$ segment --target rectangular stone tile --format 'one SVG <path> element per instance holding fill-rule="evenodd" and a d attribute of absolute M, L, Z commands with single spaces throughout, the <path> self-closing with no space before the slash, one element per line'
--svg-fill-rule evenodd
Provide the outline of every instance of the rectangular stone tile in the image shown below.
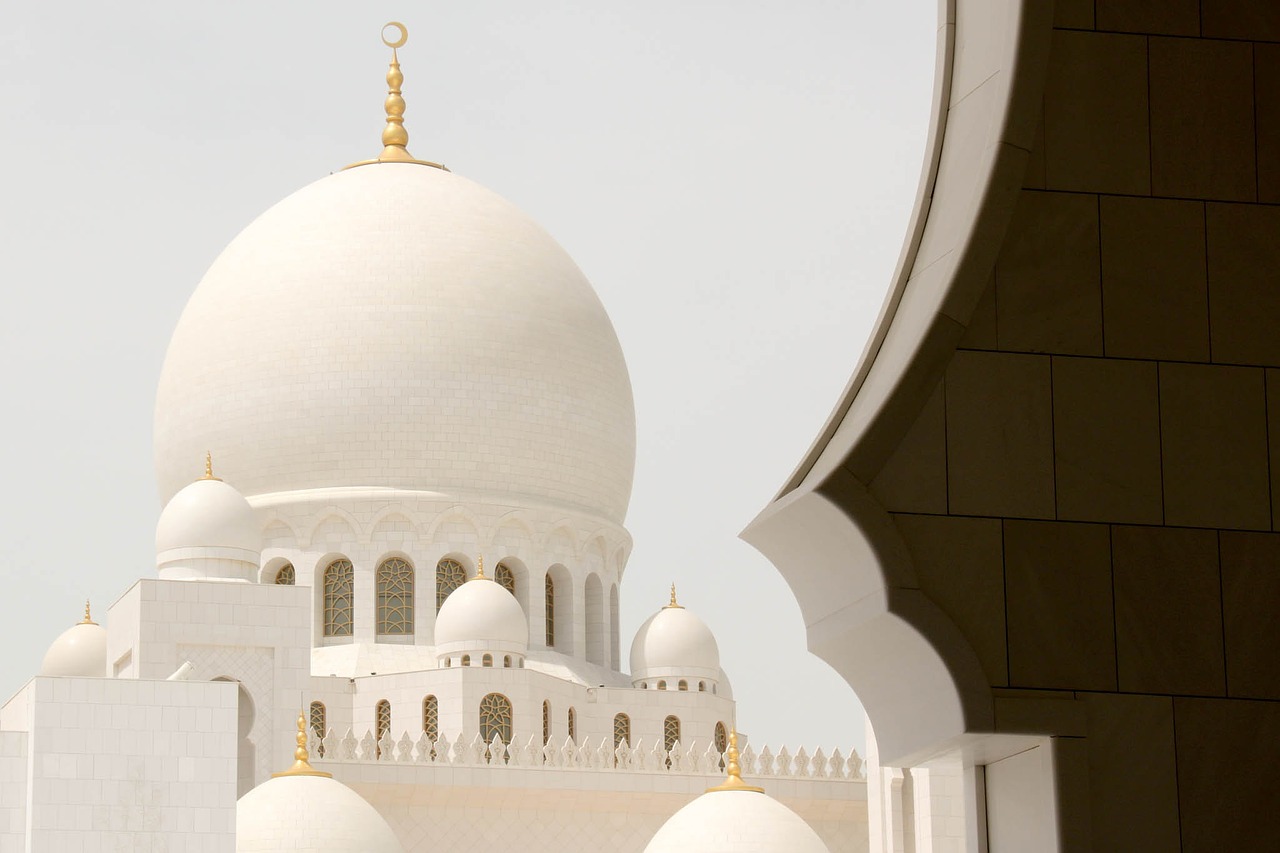
<path fill-rule="evenodd" d="M 1151 38 L 1150 47 L 1151 193 L 1186 198 L 1250 201 L 1256 199 L 1255 145 L 1251 46 L 1247 43 L 1175 38 Z"/>
<path fill-rule="evenodd" d="M 1147 69 L 1147 40 L 1144 36 L 1058 30 L 1054 32 L 1044 98 L 1046 186 L 1052 189 L 1146 195 L 1151 191 L 1150 177 Z"/>
<path fill-rule="evenodd" d="M 887 510 L 902 512 L 943 513 L 947 511 L 945 412 L 944 407 L 943 384 L 939 383 L 915 422 L 870 485 L 870 490 Z"/>
<path fill-rule="evenodd" d="M 1280 850 L 1280 821 L 1273 819 L 1277 790 L 1268 781 L 1280 761 L 1280 703 L 1240 700 L 1174 698 L 1178 794 L 1183 853 L 1221 853 L 1225 851 L 1255 851 Z"/>
<path fill-rule="evenodd" d="M 1209 204 L 1206 209 L 1210 327 L 1213 361 L 1280 366 L 1280 254 L 1280 207 L 1257 205 Z"/>
<path fill-rule="evenodd" d="M 1267 421 L 1272 503 L 1272 530 L 1280 530 L 1280 500 L 1276 500 L 1275 496 L 1280 496 L 1280 371 L 1269 368 L 1266 372 Z"/>
<path fill-rule="evenodd" d="M 1053 457 L 1049 358 L 1044 356 L 960 351 L 952 359 L 945 377 L 949 509 L 953 514 L 1050 518 L 1054 517 Z"/>
<path fill-rule="evenodd" d="M 957 346 L 962 349 L 995 349 L 997 345 L 996 289 L 993 272 L 979 301 L 975 307 L 964 335 Z"/>
<path fill-rule="evenodd" d="M 1096 851 L 1179 850 L 1179 832 L 1173 702 L 1169 697 L 1128 696 L 1111 694 L 1084 694 L 1080 697 L 1087 709 L 1087 737 L 1090 786 L 1090 823 Z"/>
<path fill-rule="evenodd" d="M 1210 530 L 1119 526 L 1112 528 L 1112 544 L 1119 689 L 1126 692 L 1206 695 L 1225 695 L 1225 667 L 1223 651 L 1217 532 Z"/>
<path fill-rule="evenodd" d="M 1009 521 L 1004 522 L 1010 686 L 1094 690 L 1116 690 L 1109 531 L 1106 525 L 1054 522 Z"/>
<path fill-rule="evenodd" d="M 1054 5 L 1054 19 L 1053 23 L 1055 27 L 1075 29 L 1092 29 L 1094 25 L 1094 0 L 1058 0 Z"/>
<path fill-rule="evenodd" d="M 1169 525 L 1268 530 L 1272 519 L 1268 475 L 1268 453 L 1263 370 L 1251 368 L 1163 363 L 1159 366 L 1165 522 Z"/>
<path fill-rule="evenodd" d="M 1053 361 L 1055 472 L 1058 518 L 1066 520 L 1101 521 L 1159 524 L 1163 520 L 1157 367 L 1151 362 L 1055 357 Z"/>
<path fill-rule="evenodd" d="M 1099 276 L 1098 200 L 1094 195 L 1023 190 L 1019 198 L 995 268 L 998 348 L 1012 351 L 1094 355 L 1102 355 L 1102 305 Z"/>
<path fill-rule="evenodd" d="M 1280 667 L 1277 662 L 1276 611 L 1280 596 L 1280 534 L 1264 533 L 1222 532 L 1221 537 L 1221 558 L 1223 613 L 1225 632 L 1228 693 L 1234 697 L 1280 699 Z"/>
<path fill-rule="evenodd" d="M 1100 200 L 1102 288 L 1106 354 L 1110 356 L 1188 361 L 1209 361 L 1209 310 L 1206 277 L 1204 204 L 1197 202 L 1164 199 L 1103 196 Z"/>
<path fill-rule="evenodd" d="M 1258 185 L 1258 201 L 1266 203 L 1280 203 L 1280 44 L 1254 44 L 1254 84 Z"/>
<path fill-rule="evenodd" d="M 1096 0 L 1097 30 L 1152 34 L 1194 36 L 1199 35 L 1200 16 L 1199 0 Z"/>
<path fill-rule="evenodd" d="M 1280 41 L 1280 5 L 1270 0 L 1201 0 L 1202 34 L 1208 38 L 1228 38 L 1261 41 Z"/>
<path fill-rule="evenodd" d="M 894 520 L 905 541 L 923 591 L 950 617 L 972 645 L 992 685 L 1004 685 L 1008 682 L 1005 634 L 1004 570 L 1001 520 L 896 514 Z"/>

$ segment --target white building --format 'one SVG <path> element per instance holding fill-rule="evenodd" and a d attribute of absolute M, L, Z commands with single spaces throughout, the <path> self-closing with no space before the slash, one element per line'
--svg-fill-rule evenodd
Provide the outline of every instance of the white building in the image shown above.
<path fill-rule="evenodd" d="M 632 541 L 623 524 L 635 465 L 634 414 L 627 370 L 609 318 L 583 275 L 551 237 L 501 197 L 407 153 L 398 63 L 392 61 L 383 154 L 300 189 L 251 223 L 216 260 L 192 296 L 171 341 L 156 400 L 156 472 L 166 504 L 156 532 L 157 576 L 140 579 L 111 605 L 104 630 L 87 617 L 54 643 L 38 675 L 0 710 L 0 851 L 137 850 L 230 851 L 236 849 L 236 799 L 249 793 L 256 821 L 281 797 L 318 798 L 290 819 L 313 822 L 349 801 L 332 783 L 266 781 L 289 763 L 299 709 L 307 715 L 312 761 L 372 804 L 406 850 L 640 851 L 671 815 L 722 776 L 735 705 L 713 635 L 675 596 L 638 630 L 623 672 L 619 592 Z M 856 753 L 746 749 L 742 768 L 803 817 L 833 852 L 867 849 L 866 787 Z"/>

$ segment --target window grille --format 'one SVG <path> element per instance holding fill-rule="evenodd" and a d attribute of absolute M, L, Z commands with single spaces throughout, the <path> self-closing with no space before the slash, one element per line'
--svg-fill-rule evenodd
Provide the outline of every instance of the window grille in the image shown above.
<path fill-rule="evenodd" d="M 553 649 L 555 645 L 555 587 L 553 579 L 549 573 L 545 576 L 544 593 L 545 615 L 545 632 L 546 646 Z"/>
<path fill-rule="evenodd" d="M 623 743 L 630 747 L 631 743 L 631 722 L 629 716 L 624 713 L 620 713 L 614 716 L 613 727 L 614 742 L 615 747 Z"/>
<path fill-rule="evenodd" d="M 296 575 L 294 567 L 291 563 L 287 563 L 277 571 L 274 581 L 276 585 L 295 585 L 296 581 Z"/>
<path fill-rule="evenodd" d="M 493 659 L 491 654 L 487 653 L 483 655 L 482 662 L 482 667 L 492 667 L 493 663 Z"/>
<path fill-rule="evenodd" d="M 376 605 L 377 635 L 402 636 L 412 635 L 414 631 L 414 575 L 412 566 L 404 559 L 392 558 L 383 562 L 377 570 L 376 583 Z"/>
<path fill-rule="evenodd" d="M 428 739 L 433 742 L 439 740 L 439 706 L 437 696 L 429 695 L 423 699 L 423 731 Z"/>
<path fill-rule="evenodd" d="M 513 571 L 504 563 L 500 562 L 495 571 L 495 581 L 514 596 L 516 594 L 515 579 Z"/>
<path fill-rule="evenodd" d="M 319 757 L 324 758 L 324 746 L 322 740 L 327 730 L 327 717 L 325 705 L 320 701 L 310 702 L 309 713 L 309 726 L 316 744 L 316 752 Z"/>
<path fill-rule="evenodd" d="M 436 607 L 438 611 L 450 594 L 466 582 L 466 572 L 462 564 L 455 560 L 446 558 L 439 561 L 436 570 Z"/>
<path fill-rule="evenodd" d="M 549 701 L 544 701 L 542 707 L 542 727 L 543 745 L 547 744 L 550 740 L 551 734 L 551 709 Z"/>
<path fill-rule="evenodd" d="M 381 758 L 381 742 L 384 736 L 389 733 L 391 726 L 391 706 L 388 700 L 381 700 L 376 704 L 375 718 L 377 745 L 377 756 Z"/>
<path fill-rule="evenodd" d="M 354 575 L 352 563 L 346 559 L 339 559 L 332 562 L 325 570 L 323 577 L 323 597 L 324 637 L 350 637 L 353 632 L 353 597 Z"/>
<path fill-rule="evenodd" d="M 576 744 L 577 740 L 576 715 L 576 711 L 573 707 L 569 707 L 567 715 L 568 731 L 569 739 Z"/>
<path fill-rule="evenodd" d="M 677 716 L 667 716 L 664 722 L 664 748 L 669 751 L 681 740 L 681 723 Z"/>
<path fill-rule="evenodd" d="M 482 698 L 479 709 L 480 738 L 487 744 L 491 742 L 496 733 L 502 743 L 510 745 L 512 737 L 512 705 L 509 699 L 502 694 L 490 693 Z"/>

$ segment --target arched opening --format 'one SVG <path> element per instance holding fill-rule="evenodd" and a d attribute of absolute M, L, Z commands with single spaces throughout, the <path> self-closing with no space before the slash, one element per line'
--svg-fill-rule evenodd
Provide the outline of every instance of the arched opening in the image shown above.
<path fill-rule="evenodd" d="M 491 654 L 487 653 L 482 656 L 482 667 L 493 667 L 493 658 Z"/>
<path fill-rule="evenodd" d="M 556 591 L 554 579 L 549 571 L 544 578 L 544 609 L 545 631 L 545 643 L 548 648 L 554 648 L 556 644 Z"/>
<path fill-rule="evenodd" d="M 672 715 L 665 717 L 663 728 L 663 736 L 664 750 L 670 753 L 681 740 L 681 723 L 678 717 Z M 666 765 L 670 768 L 672 761 L 669 755 L 666 760 Z"/>
<path fill-rule="evenodd" d="M 549 701 L 544 701 L 542 705 L 542 741 L 544 745 L 550 741 L 551 735 L 551 707 Z"/>
<path fill-rule="evenodd" d="M 584 597 L 586 644 L 586 657 L 589 662 L 598 665 L 607 665 L 607 627 L 605 623 L 605 606 L 603 588 L 599 577 L 595 574 L 589 574 L 585 582 Z"/>
<path fill-rule="evenodd" d="M 569 739 L 577 744 L 577 723 L 576 710 L 571 706 L 568 710 L 567 716 L 568 734 Z"/>
<path fill-rule="evenodd" d="M 506 556 L 499 561 L 495 570 L 495 580 L 515 597 L 527 619 L 532 623 L 531 595 L 537 591 L 531 588 L 531 580 L 529 571 L 523 562 L 512 556 Z"/>
<path fill-rule="evenodd" d="M 451 557 L 445 557 L 438 562 L 436 568 L 435 586 L 436 590 L 436 607 L 437 613 L 451 593 L 467 581 L 466 569 L 460 561 Z"/>
<path fill-rule="evenodd" d="M 479 708 L 479 728 L 482 741 L 487 744 L 491 744 L 495 734 L 503 744 L 509 745 L 512 738 L 512 703 L 506 696 L 498 693 L 490 693 L 482 698 Z"/>
<path fill-rule="evenodd" d="M 665 691 L 667 688 L 667 684 L 665 680 L 659 680 L 657 683 L 657 689 Z"/>
<path fill-rule="evenodd" d="M 460 666 L 465 667 L 470 667 L 471 663 L 471 658 L 469 654 L 465 654 L 461 656 Z"/>
<path fill-rule="evenodd" d="M 631 744 L 631 721 L 629 716 L 624 713 L 619 713 L 615 715 L 613 722 L 613 740 L 615 747 L 624 743 L 629 747 Z"/>
<path fill-rule="evenodd" d="M 681 679 L 678 683 L 678 691 L 688 691 L 688 684 L 687 680 Z"/>
<path fill-rule="evenodd" d="M 722 721 L 716 723 L 714 731 L 714 742 L 716 751 L 722 756 L 727 752 L 728 744 L 727 729 Z"/>
<path fill-rule="evenodd" d="M 423 699 L 422 710 L 423 717 L 422 724 L 424 733 L 429 740 L 435 743 L 439 738 L 439 704 L 436 695 L 428 695 Z"/>
<path fill-rule="evenodd" d="M 375 737 L 377 741 L 377 757 L 382 758 L 382 739 L 388 735 L 391 729 L 391 706 L 389 701 L 384 699 L 378 701 L 375 707 Z"/>
<path fill-rule="evenodd" d="M 548 647 L 563 653 L 573 655 L 576 651 L 574 644 L 573 627 L 575 623 L 573 582 L 568 570 L 562 565 L 552 565 L 547 573 L 545 609 L 548 627 L 547 631 Z"/>
<path fill-rule="evenodd" d="M 312 701 L 309 707 L 309 728 L 315 744 L 314 751 L 318 757 L 323 758 L 325 750 L 323 740 L 327 731 L 327 711 L 325 705 L 318 701 Z"/>
<path fill-rule="evenodd" d="M 376 571 L 375 588 L 375 603 L 376 635 L 382 639 L 411 641 L 414 631 L 414 569 L 404 558 L 394 557 L 383 560 Z"/>
<path fill-rule="evenodd" d="M 287 562 L 277 570 L 273 582 L 278 585 L 295 585 L 296 581 L 296 573 L 292 563 Z"/>
<path fill-rule="evenodd" d="M 503 662 L 504 668 L 512 668 L 512 657 L 509 655 L 504 655 Z"/>
<path fill-rule="evenodd" d="M 354 573 L 352 562 L 344 557 L 330 562 L 323 574 L 323 635 L 327 638 L 351 637 L 353 633 Z"/>

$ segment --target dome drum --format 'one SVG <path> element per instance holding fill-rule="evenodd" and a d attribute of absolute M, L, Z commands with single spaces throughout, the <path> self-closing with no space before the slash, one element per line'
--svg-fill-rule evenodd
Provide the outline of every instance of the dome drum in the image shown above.
<path fill-rule="evenodd" d="M 255 582 L 259 574 L 259 553 L 242 549 L 210 547 L 188 547 L 172 549 L 157 554 L 157 565 L 159 576 L 164 579 L 175 580 L 217 580 Z"/>

